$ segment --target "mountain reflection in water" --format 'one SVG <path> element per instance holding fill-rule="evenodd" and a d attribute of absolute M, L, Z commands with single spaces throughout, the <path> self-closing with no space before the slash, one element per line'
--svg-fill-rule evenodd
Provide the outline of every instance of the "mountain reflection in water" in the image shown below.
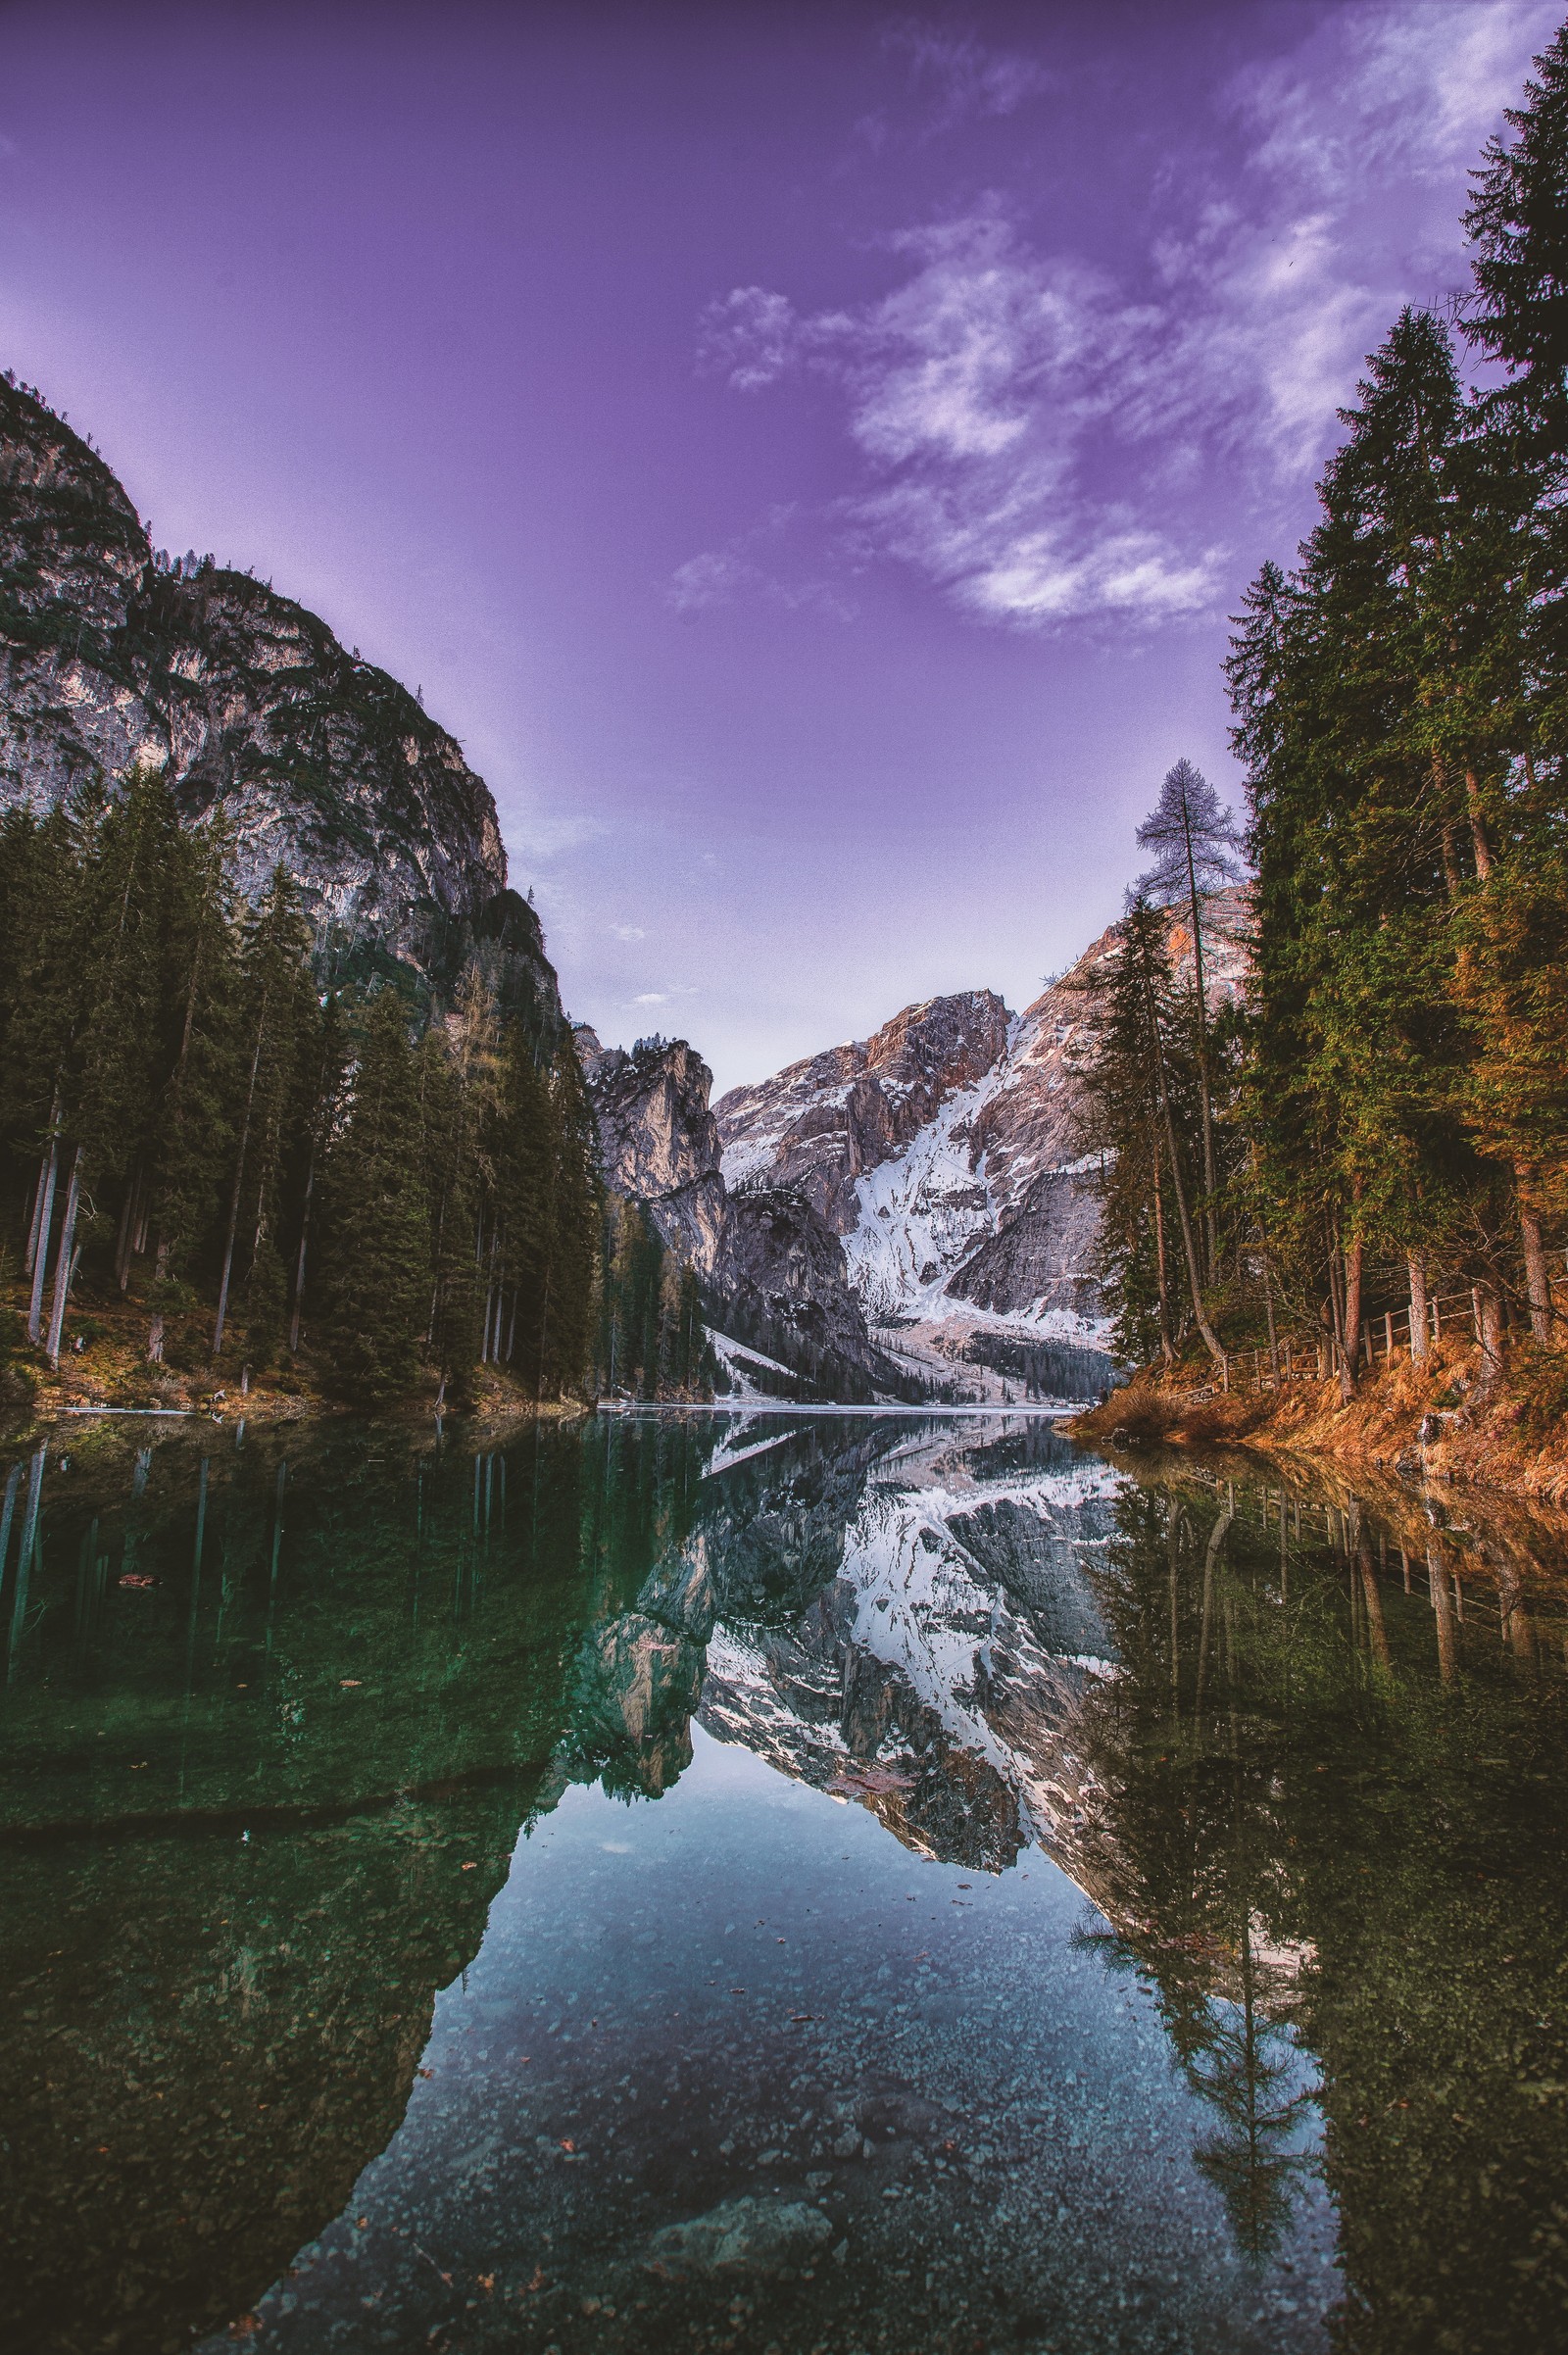
<path fill-rule="evenodd" d="M 528 1430 L 492 1448 L 387 1428 L 81 1436 L 6 1469 L 0 1572 L 0 1977 L 10 2029 L 0 2061 L 0 2330 L 26 2350 L 182 2350 L 208 2330 L 268 2346 L 609 2347 L 1544 2349 L 1562 2344 L 1568 2302 L 1564 1628 L 1559 1535 L 1478 1509 L 1111 1466 L 1030 1420 L 645 1416 Z"/>

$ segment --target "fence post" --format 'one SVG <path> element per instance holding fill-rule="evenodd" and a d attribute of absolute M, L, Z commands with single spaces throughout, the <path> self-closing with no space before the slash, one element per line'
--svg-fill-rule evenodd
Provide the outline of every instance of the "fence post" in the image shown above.
<path fill-rule="evenodd" d="M 1392 1363 L 1394 1350 L 1393 1316 L 1391 1311 L 1385 1311 L 1386 1353 L 1388 1360 Z"/>
<path fill-rule="evenodd" d="M 1473 1286 L 1471 1290 L 1471 1300 L 1475 1339 L 1479 1345 L 1482 1338 L 1482 1323 L 1479 1286 Z"/>
<path fill-rule="evenodd" d="M 1433 1337 L 1435 1341 L 1441 1339 L 1441 1326 L 1440 1305 L 1438 1300 L 1435 1297 L 1431 1303 L 1433 1330 Z"/>

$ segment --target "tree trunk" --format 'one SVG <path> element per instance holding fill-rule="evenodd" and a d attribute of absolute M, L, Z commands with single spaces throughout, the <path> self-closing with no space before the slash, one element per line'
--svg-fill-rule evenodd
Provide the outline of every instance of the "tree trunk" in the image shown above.
<path fill-rule="evenodd" d="M 1484 884 L 1490 880 L 1493 867 L 1492 853 L 1481 807 L 1479 782 L 1473 769 L 1467 767 L 1465 773 L 1466 803 L 1471 831 L 1477 877 Z"/>
<path fill-rule="evenodd" d="M 248 1141 L 258 1074 L 265 1033 L 266 1002 L 264 997 L 254 1049 L 230 1202 L 214 1336 L 210 1356 L 216 1360 L 220 1352 L 225 1321 Z"/>
<path fill-rule="evenodd" d="M 1199 1068 L 1205 1193 L 1209 1200 L 1204 1215 L 1207 1278 L 1213 1280 L 1217 1259 L 1217 1227 L 1212 1199 L 1217 1187 L 1207 1046 L 1206 1008 L 1200 908 L 1185 794 L 1183 798 L 1183 825 L 1189 874 L 1191 919 L 1193 927 L 1199 1033 Z"/>
<path fill-rule="evenodd" d="M 1170 1332 L 1169 1293 L 1161 1177 L 1161 1157 L 1158 1139 L 1156 1134 L 1153 1156 L 1153 1193 L 1152 1198 L 1155 1240 L 1159 1336 L 1162 1361 L 1167 1367 L 1174 1362 L 1175 1354 Z"/>
<path fill-rule="evenodd" d="M 1331 1218 L 1329 1224 L 1327 1272 L 1329 1289 L 1329 1301 L 1323 1312 L 1323 1320 L 1332 1338 L 1332 1349 L 1343 1356 L 1345 1342 L 1343 1280 L 1344 1269 L 1341 1238 L 1337 1221 Z M 1335 1371 L 1331 1362 L 1330 1372 Z"/>
<path fill-rule="evenodd" d="M 46 1351 L 51 1368 L 58 1367 L 66 1309 L 77 1258 L 74 1238 L 80 1189 L 80 1176 L 83 1149 L 78 1143 L 73 1156 L 56 1261 Z"/>
<path fill-rule="evenodd" d="M 1358 1233 L 1345 1248 L 1345 1277 L 1344 1341 L 1341 1363 L 1341 1401 L 1348 1404 L 1354 1392 L 1360 1338 L 1363 1257 L 1363 1243 Z"/>
<path fill-rule="evenodd" d="M 1168 1141 L 1173 1161 L 1172 1176 L 1188 1272 L 1193 1311 L 1200 1332 L 1222 1378 L 1228 1373 L 1226 1355 L 1208 1321 L 1202 1305 L 1200 1275 L 1195 1238 L 1180 1172 L 1174 1120 L 1167 1098 L 1165 1108 Z"/>
<path fill-rule="evenodd" d="M 1413 1362 L 1420 1363 L 1425 1360 L 1428 1350 L 1428 1319 L 1429 1313 L 1425 1257 L 1421 1251 L 1409 1253 L 1407 1262 L 1409 1283 L 1410 1353 Z"/>
<path fill-rule="evenodd" d="M 1522 1239 L 1532 1336 L 1540 1343 L 1548 1338 L 1552 1309 L 1551 1296 L 1539 1213 L 1532 1201 L 1536 1172 L 1523 1162 L 1515 1162 L 1515 1171 L 1518 1215 Z"/>
<path fill-rule="evenodd" d="M 40 1227 L 47 1228 L 50 1210 L 45 1208 L 46 1195 L 52 1208 L 53 1178 L 57 1165 L 57 1140 L 61 1106 L 57 1091 L 52 1104 L 49 1122 L 49 1151 L 41 1156 L 34 1195 L 24 1273 L 32 1278 L 40 1249 L 47 1254 L 47 1232 L 40 1236 Z"/>
<path fill-rule="evenodd" d="M 117 1239 L 116 1255 L 116 1277 L 118 1288 L 122 1295 L 126 1292 L 138 1219 L 139 1200 L 142 1188 L 142 1168 L 138 1160 L 127 1183 Z"/>
<path fill-rule="evenodd" d="M 302 1209 L 301 1227 L 294 1281 L 288 1343 L 290 1354 L 296 1354 L 299 1348 L 302 1312 L 303 1291 L 306 1273 L 308 1241 L 316 1172 L 317 1149 L 313 1142 Z"/>
<path fill-rule="evenodd" d="M 154 1278 L 154 1307 L 150 1322 L 146 1356 L 149 1363 L 162 1364 L 164 1360 L 165 1335 L 165 1318 L 162 1295 L 162 1288 L 166 1281 L 172 1246 L 168 1237 L 161 1237 L 156 1247 Z"/>
<path fill-rule="evenodd" d="M 1484 1397 L 1494 1389 L 1503 1370 L 1504 1344 L 1500 1296 L 1494 1284 L 1488 1280 L 1478 1287 L 1480 1313 L 1480 1343 L 1481 1364 L 1478 1395 Z"/>
<path fill-rule="evenodd" d="M 28 1342 L 36 1348 L 40 1343 L 42 1326 L 42 1306 L 53 1216 L 53 1205 L 58 1174 L 58 1131 L 52 1127 L 47 1156 L 40 1176 L 40 1196 L 35 1227 L 27 1329 Z"/>

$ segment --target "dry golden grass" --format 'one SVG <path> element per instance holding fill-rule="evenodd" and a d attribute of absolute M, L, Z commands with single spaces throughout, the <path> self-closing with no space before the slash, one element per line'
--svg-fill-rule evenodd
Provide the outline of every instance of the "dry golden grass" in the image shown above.
<path fill-rule="evenodd" d="M 1216 1393 L 1194 1383 L 1189 1369 L 1163 1379 L 1146 1368 L 1103 1403 L 1067 1426 L 1076 1435 L 1134 1448 L 1161 1445 L 1210 1449 L 1232 1447 L 1296 1454 L 1354 1474 L 1382 1472 L 1491 1488 L 1549 1505 L 1568 1505 L 1568 1348 L 1515 1342 L 1502 1377 L 1489 1388 L 1481 1380 L 1480 1351 L 1469 1342 L 1446 1339 L 1419 1368 L 1403 1355 L 1362 1373 L 1350 1402 L 1342 1403 L 1338 1383 L 1297 1378 L 1274 1390 Z"/>

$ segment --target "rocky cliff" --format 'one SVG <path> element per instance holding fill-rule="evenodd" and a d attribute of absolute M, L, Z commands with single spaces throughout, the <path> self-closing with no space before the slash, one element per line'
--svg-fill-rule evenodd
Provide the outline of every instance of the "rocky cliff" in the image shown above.
<path fill-rule="evenodd" d="M 938 1115 L 950 1099 L 979 1082 L 1005 1051 L 1010 1016 L 1001 999 L 988 990 L 937 999 L 906 1008 L 867 1041 L 838 1047 L 792 1065 L 760 1085 L 731 1091 L 718 1105 L 726 1178 L 732 1186 L 750 1179 L 793 1186 L 805 1194 L 836 1233 L 850 1234 L 859 1221 L 858 1182 L 864 1174 L 898 1157 Z"/>
<path fill-rule="evenodd" d="M 218 810 L 232 832 L 239 886 L 254 898 L 279 862 L 298 878 L 331 978 L 358 978 L 393 962 L 439 990 L 475 951 L 559 1022 L 559 1000 L 533 908 L 508 889 L 495 802 L 452 736 L 391 676 L 343 648 L 322 620 L 249 574 L 190 555 L 173 563 L 156 553 L 128 496 L 102 458 L 35 394 L 3 377 L 0 381 L 0 804 L 49 805 L 78 781 L 115 779 L 139 762 L 165 767 L 182 811 L 193 820 Z"/>
<path fill-rule="evenodd" d="M 1095 1341 L 1100 1328 L 1100 1297 L 1092 1269 L 1098 1230 L 1097 1173 L 1078 1143 L 1083 1098 L 1075 1064 L 1084 1048 L 1085 984 L 1119 949 L 1113 926 L 1018 1016 L 987 990 L 941 998 L 907 1008 L 871 1037 L 793 1064 L 769 1080 L 728 1093 L 715 1107 L 726 1178 L 732 1188 L 788 1182 L 804 1188 L 844 1242 L 851 1282 L 872 1324 L 898 1328 L 901 1350 L 973 1364 L 990 1339 Z M 1245 979 L 1246 896 L 1233 892 L 1214 897 L 1205 937 L 1205 978 L 1212 1003 L 1233 995 Z M 1191 926 L 1172 916 L 1169 955 L 1177 972 L 1192 968 Z"/>
<path fill-rule="evenodd" d="M 909 1393 L 909 1380 L 872 1343 L 862 1307 L 851 1286 L 843 1245 L 801 1186 L 780 1184 L 731 1195 L 721 1174 L 719 1131 L 710 1106 L 712 1072 L 685 1040 L 648 1039 L 628 1051 L 604 1048 L 592 1029 L 579 1025 L 574 1036 L 597 1117 L 605 1180 L 614 1191 L 644 1205 L 668 1249 L 702 1277 L 710 1320 L 719 1332 L 761 1352 L 830 1396 L 866 1398 L 879 1389 L 895 1397 Z"/>
<path fill-rule="evenodd" d="M 665 1244 L 702 1276 L 711 1275 L 724 1220 L 726 1192 L 720 1171 L 718 1131 L 709 1104 L 713 1074 L 686 1041 L 644 1040 L 631 1051 L 604 1048 L 592 1028 L 580 1024 L 573 1033 L 598 1121 L 602 1162 L 608 1183 L 617 1192 L 646 1205 Z"/>

